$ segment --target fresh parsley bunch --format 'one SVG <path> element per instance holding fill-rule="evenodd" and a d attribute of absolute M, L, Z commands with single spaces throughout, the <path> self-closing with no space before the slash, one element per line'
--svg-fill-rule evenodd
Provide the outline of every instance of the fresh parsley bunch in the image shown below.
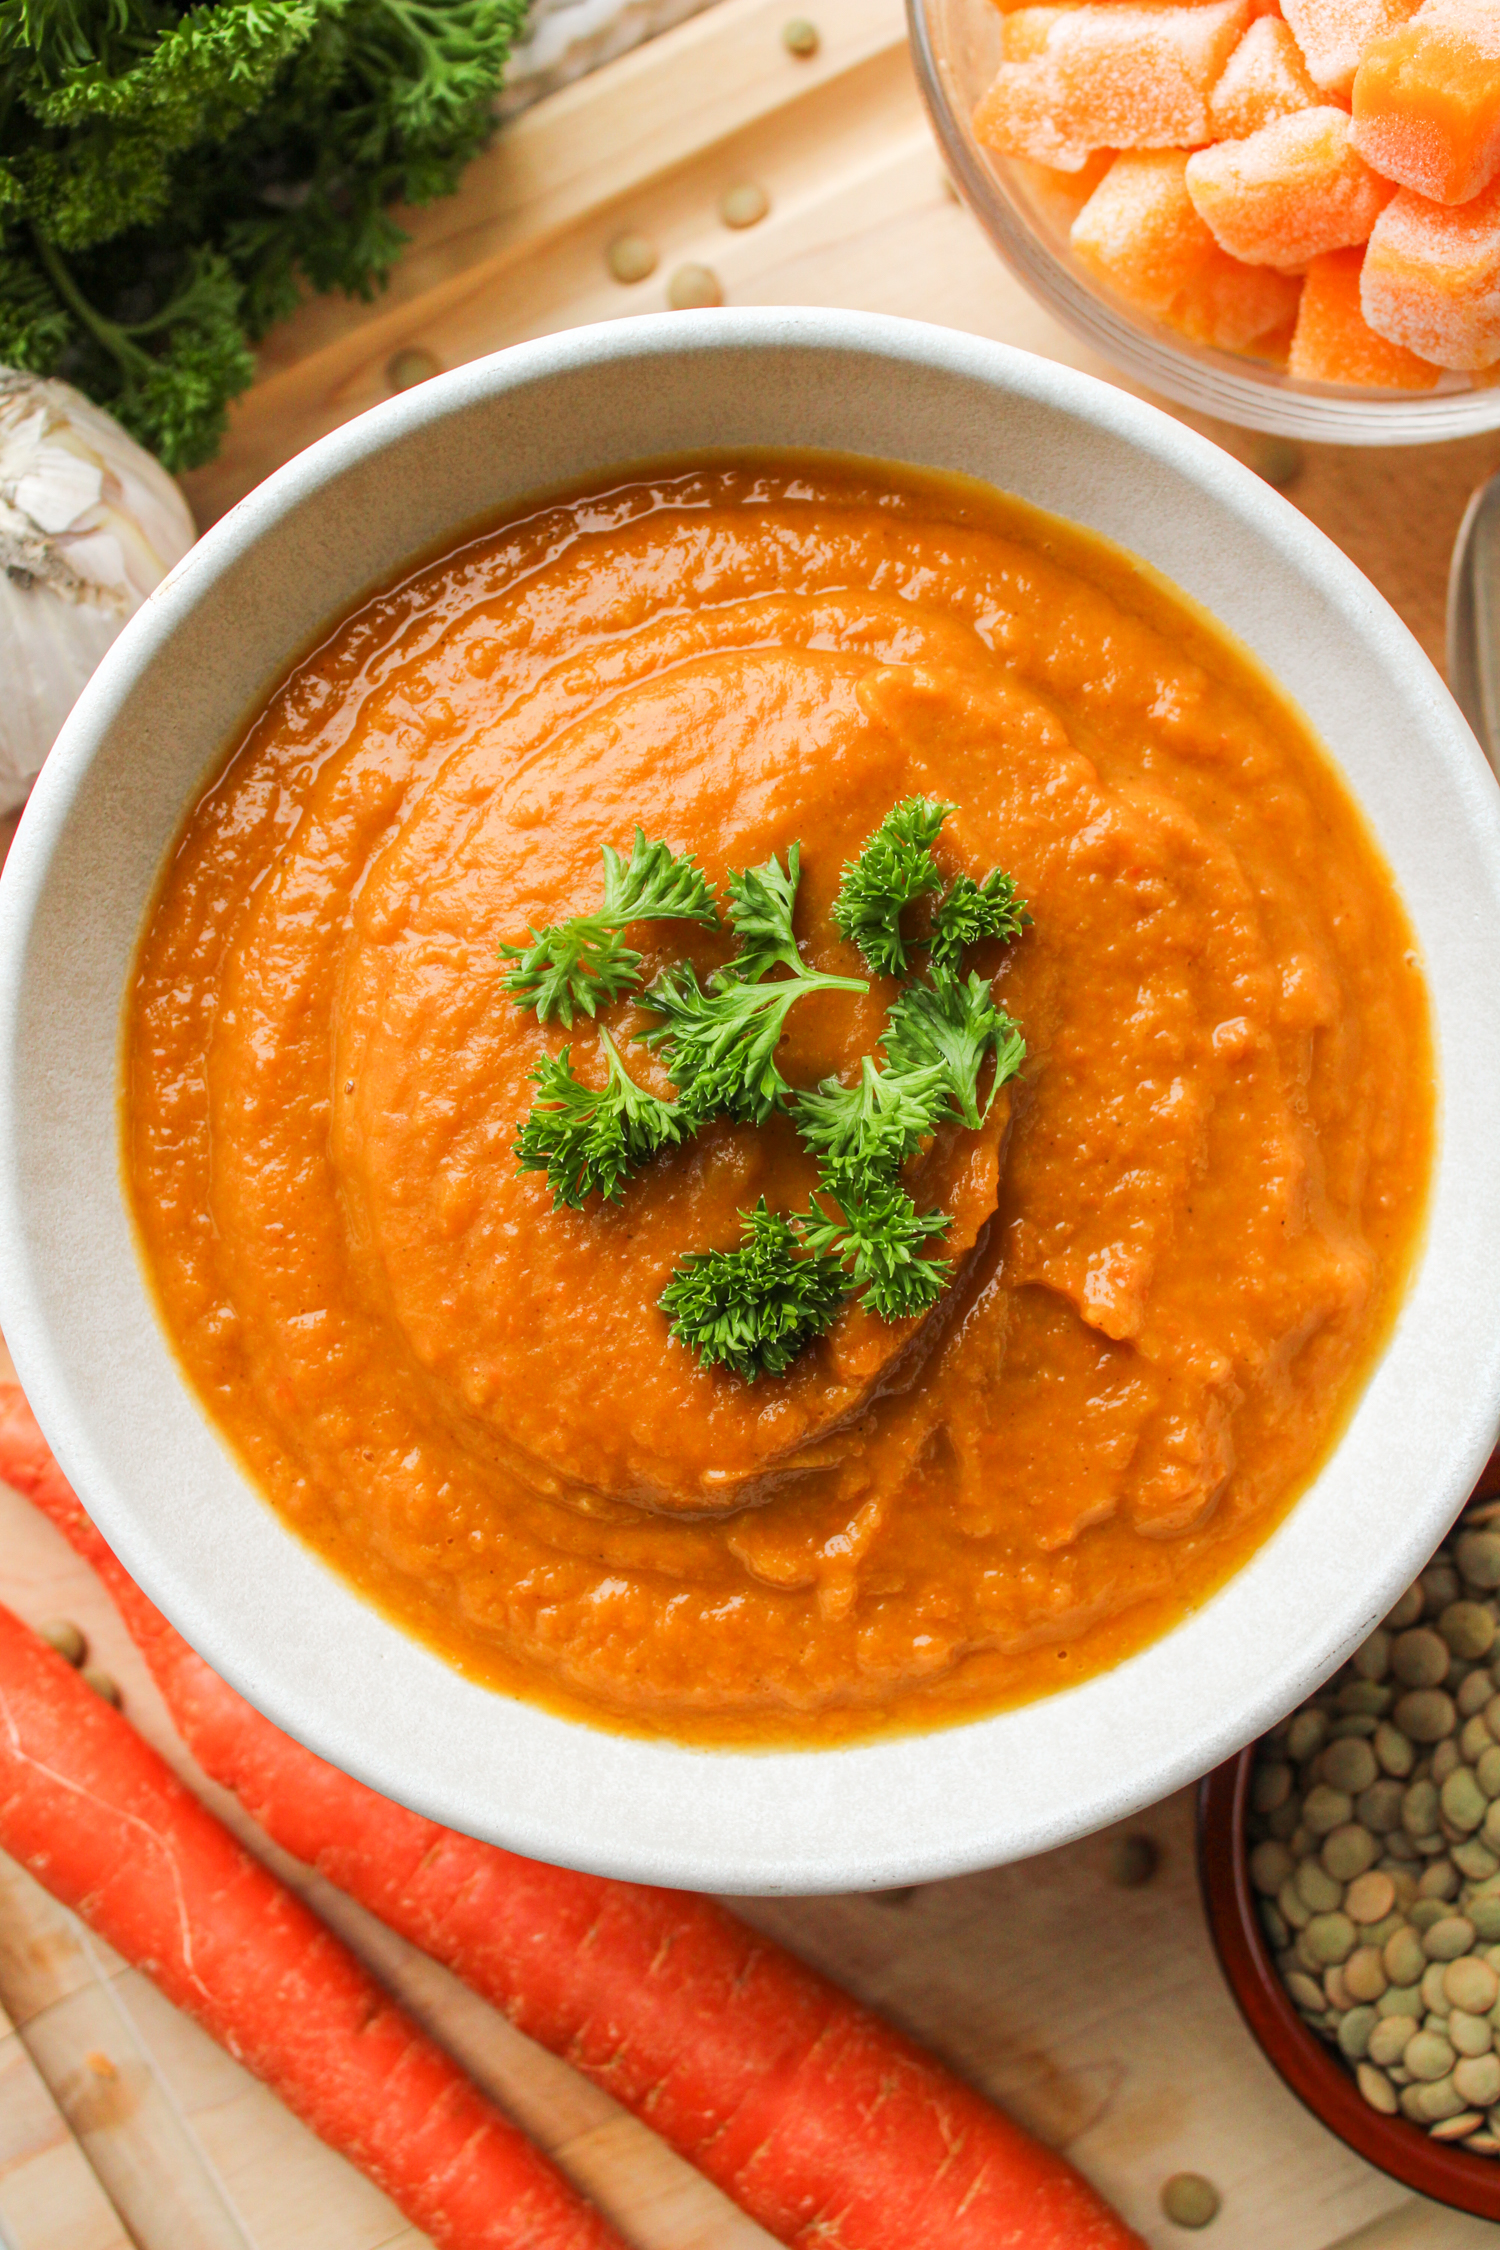
<path fill-rule="evenodd" d="M 493 99 L 528 0 L 83 0 L 0 0 L 0 364 L 65 377 L 109 409 L 174 471 L 210 459 L 223 431 L 227 402 L 253 379 L 252 344 L 310 288 L 371 297 L 406 239 L 389 208 L 449 193 L 491 129 Z"/>

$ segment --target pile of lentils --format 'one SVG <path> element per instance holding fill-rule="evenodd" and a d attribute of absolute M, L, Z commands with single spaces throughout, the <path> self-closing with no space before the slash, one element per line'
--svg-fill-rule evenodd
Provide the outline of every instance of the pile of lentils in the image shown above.
<path fill-rule="evenodd" d="M 1486 2156 L 1500 2152 L 1500 1501 L 1472 1509 L 1418 1580 L 1333 1679 L 1262 1741 L 1252 1779 L 1249 1869 L 1263 1923 L 1285 1983 L 1305 2021 L 1342 2052 L 1369 2104 Z"/>

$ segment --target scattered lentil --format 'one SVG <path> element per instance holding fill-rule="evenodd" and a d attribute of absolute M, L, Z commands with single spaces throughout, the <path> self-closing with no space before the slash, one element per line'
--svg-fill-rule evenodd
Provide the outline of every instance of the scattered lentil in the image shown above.
<path fill-rule="evenodd" d="M 1396 1725 L 1414 1742 L 1426 1745 L 1435 1744 L 1453 1733 L 1457 1723 L 1457 1713 L 1452 1700 L 1440 1687 L 1410 1689 L 1396 1704 L 1393 1714 Z"/>
<path fill-rule="evenodd" d="M 606 265 L 614 279 L 625 285 L 635 284 L 647 278 L 655 271 L 659 261 L 658 249 L 649 239 L 636 232 L 626 232 L 613 239 L 606 250 Z"/>
<path fill-rule="evenodd" d="M 1191 2173 L 1173 2175 L 1164 2183 L 1160 2198 L 1162 2211 L 1169 2221 L 1179 2227 L 1197 2229 L 1208 2226 L 1221 2209 L 1221 2197 L 1212 2183 L 1203 2176 Z"/>
<path fill-rule="evenodd" d="M 423 347 L 407 347 L 395 353 L 388 363 L 386 371 L 388 386 L 393 393 L 400 393 L 419 385 L 442 371 L 442 364 L 435 354 Z"/>
<path fill-rule="evenodd" d="M 818 52 L 821 43 L 820 34 L 815 24 L 805 18 L 792 18 L 784 24 L 781 36 L 783 45 L 790 54 L 800 59 L 807 59 Z"/>
<path fill-rule="evenodd" d="M 743 229 L 754 225 L 766 216 L 770 208 L 770 200 L 766 190 L 757 183 L 747 182 L 728 188 L 720 198 L 719 215 L 725 225 L 734 229 Z"/>
<path fill-rule="evenodd" d="M 673 272 L 667 286 L 667 300 L 671 309 L 682 310 L 715 307 L 723 303 L 722 287 L 717 277 L 710 268 L 696 263 L 685 263 Z"/>
<path fill-rule="evenodd" d="M 1375 1781 L 1379 1770 L 1376 1757 L 1367 1740 L 1344 1738 L 1331 1743 L 1322 1756 L 1322 1778 L 1334 1788 L 1355 1797 Z M 1258 1771 L 1273 1771 L 1278 1769 L 1262 1767 Z M 1282 1768 L 1287 1773 L 1290 1786 L 1290 1768 Z"/>
<path fill-rule="evenodd" d="M 123 1702 L 122 1692 L 112 1675 L 98 1666 L 86 1665 L 82 1668 L 81 1676 L 87 1685 L 105 1701 L 119 1709 Z"/>
<path fill-rule="evenodd" d="M 1373 1870 L 1361 1874 L 1350 1882 L 1343 1903 L 1344 1909 L 1356 1924 L 1369 1925 L 1379 1922 L 1392 1912 L 1396 1898 L 1395 1884 L 1388 1873 Z"/>
<path fill-rule="evenodd" d="M 81 1629 L 71 1619 L 53 1618 L 42 1622 L 36 1629 L 40 1638 L 50 1646 L 72 1666 L 80 1667 L 87 1657 L 87 1641 Z"/>
<path fill-rule="evenodd" d="M 1108 1865 L 1109 1879 L 1123 1889 L 1140 1887 L 1150 1881 L 1160 1865 L 1160 1850 L 1154 1839 L 1142 1833 L 1131 1833 L 1111 1839 Z M 1277 1852 L 1281 1870 L 1280 1881 L 1259 1886 L 1274 1892 L 1294 1871 L 1294 1862 L 1283 1846 L 1272 1844 L 1269 1848 Z"/>
<path fill-rule="evenodd" d="M 1487 1607 L 1471 1599 L 1462 1599 L 1449 1605 L 1439 1616 L 1437 1630 L 1451 1652 L 1459 1658 L 1478 1659 L 1487 1656 L 1496 1639 L 1496 1619 Z"/>

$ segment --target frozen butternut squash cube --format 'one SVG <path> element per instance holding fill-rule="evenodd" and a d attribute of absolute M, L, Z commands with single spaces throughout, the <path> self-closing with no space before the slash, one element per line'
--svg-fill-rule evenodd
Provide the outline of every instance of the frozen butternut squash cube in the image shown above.
<path fill-rule="evenodd" d="M 1365 319 L 1378 334 L 1445 369 L 1476 372 L 1500 362 L 1500 183 L 1499 179 L 1467 204 L 1445 207 L 1403 188 L 1383 211 L 1373 230 L 1361 277 L 1361 298 Z"/>
<path fill-rule="evenodd" d="M 1500 0 L 1428 0 L 1411 21 L 1367 49 L 1353 84 L 1354 142 L 1366 160 L 1387 177 L 1435 202 L 1458 205 L 1478 195 L 1500 172 Z"/>
<path fill-rule="evenodd" d="M 1114 151 L 1096 151 L 1078 172 L 1063 171 L 1022 159 L 1012 159 L 1012 176 L 1039 218 L 1056 232 L 1067 234 L 1083 205 L 1088 201 L 1114 161 Z"/>
<path fill-rule="evenodd" d="M 1395 30 L 1415 12 L 1419 0 L 1283 0 L 1282 12 L 1301 49 L 1311 77 L 1322 93 L 1348 100 L 1363 55 L 1372 42 Z"/>
<path fill-rule="evenodd" d="M 1214 140 L 1245 139 L 1284 116 L 1319 105 L 1321 97 L 1310 76 L 1296 42 L 1283 19 L 1267 15 L 1254 20 L 1234 51 L 1210 97 L 1209 128 Z"/>
<path fill-rule="evenodd" d="M 1197 213 L 1185 186 L 1186 153 L 1177 149 L 1120 153 L 1074 222 L 1069 241 L 1080 262 L 1130 302 L 1152 313 L 1164 313 L 1217 251 L 1213 236 Z"/>
<path fill-rule="evenodd" d="M 1328 251 L 1365 241 L 1393 188 L 1366 164 L 1351 144 L 1348 116 L 1335 106 L 1325 105 L 1286 116 L 1242 141 L 1224 142 L 1190 156 L 1184 177 L 1194 205 L 1224 250 L 1247 263 L 1293 270 Z"/>
<path fill-rule="evenodd" d="M 1314 260 L 1308 268 L 1288 361 L 1288 372 L 1299 379 L 1339 385 L 1415 391 L 1433 388 L 1441 370 L 1409 350 L 1377 334 L 1364 318 L 1359 281 L 1367 250 L 1358 246 L 1335 251 Z"/>
<path fill-rule="evenodd" d="M 1250 0 L 1090 0 L 1083 5 L 1020 11 L 1006 20 L 1006 58 L 974 117 L 976 136 L 998 152 L 1075 172 L 1093 150 L 1191 146 L 1209 139 L 1208 106 L 1212 89 L 1250 20 Z"/>
<path fill-rule="evenodd" d="M 972 122 L 979 143 L 1006 157 L 1029 161 L 1054 171 L 1079 172 L 1093 151 L 1068 132 L 1060 118 L 1057 91 L 1044 58 L 1019 62 L 1003 62 L 992 85 L 976 107 Z"/>
<path fill-rule="evenodd" d="M 1254 351 L 1270 337 L 1282 338 L 1282 352 L 1297 315 L 1301 282 L 1272 268 L 1247 266 L 1215 247 L 1209 261 L 1195 273 L 1164 314 L 1168 323 L 1195 342 L 1230 352 Z"/>

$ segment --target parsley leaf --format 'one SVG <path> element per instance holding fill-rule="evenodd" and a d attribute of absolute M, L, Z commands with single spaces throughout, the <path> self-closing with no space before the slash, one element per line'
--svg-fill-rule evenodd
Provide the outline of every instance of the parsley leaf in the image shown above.
<path fill-rule="evenodd" d="M 609 1074 L 602 1090 L 585 1086 L 572 1075 L 569 1046 L 543 1061 L 531 1075 L 541 1091 L 514 1143 L 519 1169 L 545 1171 L 554 1196 L 553 1208 L 581 1208 L 591 1192 L 613 1201 L 620 1200 L 627 1175 L 663 1147 L 680 1141 L 685 1127 L 678 1105 L 664 1102 L 631 1080 L 607 1031 L 600 1034 Z"/>
<path fill-rule="evenodd" d="M 789 1010 L 800 998 L 819 990 L 867 991 L 866 982 L 812 971 L 803 963 L 791 928 L 800 870 L 799 848 L 791 846 L 785 870 L 774 857 L 765 867 L 731 874 L 731 919 L 747 948 L 703 986 L 691 964 L 677 964 L 657 979 L 643 997 L 662 1020 L 642 1037 L 661 1050 L 684 1109 L 695 1123 L 717 1113 L 757 1125 L 788 1104 L 792 1095 L 774 1060 Z M 792 974 L 776 981 L 754 981 L 772 966 L 785 966 Z"/>
<path fill-rule="evenodd" d="M 933 1130 L 948 1107 L 949 1073 L 940 1061 L 901 1069 L 879 1070 L 872 1056 L 863 1057 L 859 1084 L 848 1088 L 835 1078 L 825 1079 L 817 1091 L 799 1094 L 794 1112 L 800 1136 L 809 1150 L 848 1178 L 892 1176 Z"/>
<path fill-rule="evenodd" d="M 900 1321 L 926 1312 L 935 1304 L 952 1276 L 952 1261 L 919 1256 L 928 1239 L 944 1234 L 952 1221 L 942 1210 L 921 1214 L 898 1182 L 851 1174 L 832 1165 L 825 1169 L 807 1213 L 798 1221 L 809 1248 L 848 1267 L 850 1291 L 862 1292 L 862 1302 L 883 1321 Z M 836 1205 L 836 1217 L 821 1209 L 818 1196 Z"/>
<path fill-rule="evenodd" d="M 904 988 L 892 1007 L 883 1041 L 891 1069 L 900 1073 L 935 1066 L 941 1069 L 951 1115 L 972 1129 L 984 1122 L 1001 1086 L 1016 1075 L 1027 1052 L 1024 1037 L 1009 1016 L 995 1005 L 990 985 L 975 971 L 965 982 L 942 970 L 936 970 L 931 983 L 915 983 Z M 993 1052 L 996 1062 L 989 1096 L 981 1111 L 977 1095 L 978 1077 L 985 1058 Z"/>
<path fill-rule="evenodd" d="M 900 928 L 901 913 L 913 900 L 942 888 L 943 876 L 931 856 L 931 848 L 948 814 L 956 808 L 942 802 L 913 796 L 894 807 L 867 840 L 857 858 L 846 864 L 832 917 L 840 933 L 857 945 L 872 971 L 878 974 L 900 974 L 908 967 L 908 949 Z"/>
<path fill-rule="evenodd" d="M 754 1210 L 741 1213 L 745 1238 L 740 1248 L 690 1254 L 679 1263 L 658 1302 L 670 1321 L 672 1335 L 697 1353 L 702 1365 L 725 1365 L 747 1382 L 784 1372 L 808 1342 L 828 1330 L 844 1301 L 848 1285 L 838 1260 L 802 1251 L 797 1230 L 787 1216 L 770 1213 L 763 1196 Z"/>
<path fill-rule="evenodd" d="M 931 965 L 958 974 L 962 949 L 985 938 L 1011 941 L 1032 921 L 1013 878 L 996 867 L 979 884 L 966 874 L 960 875 L 934 912 L 931 939 Z"/>
<path fill-rule="evenodd" d="M 643 956 L 625 944 L 620 933 L 634 921 L 686 920 L 717 928 L 720 922 L 712 891 L 691 854 L 675 855 L 664 841 L 648 841 L 638 825 L 629 862 L 609 847 L 603 847 L 605 898 L 602 910 L 532 932 L 530 947 L 502 944 L 500 954 L 518 964 L 504 979 L 504 986 L 519 1006 L 535 1008 L 539 1022 L 558 1017 L 571 1028 L 575 1009 L 594 1017 L 600 1004 L 615 1000 L 638 980 Z"/>

